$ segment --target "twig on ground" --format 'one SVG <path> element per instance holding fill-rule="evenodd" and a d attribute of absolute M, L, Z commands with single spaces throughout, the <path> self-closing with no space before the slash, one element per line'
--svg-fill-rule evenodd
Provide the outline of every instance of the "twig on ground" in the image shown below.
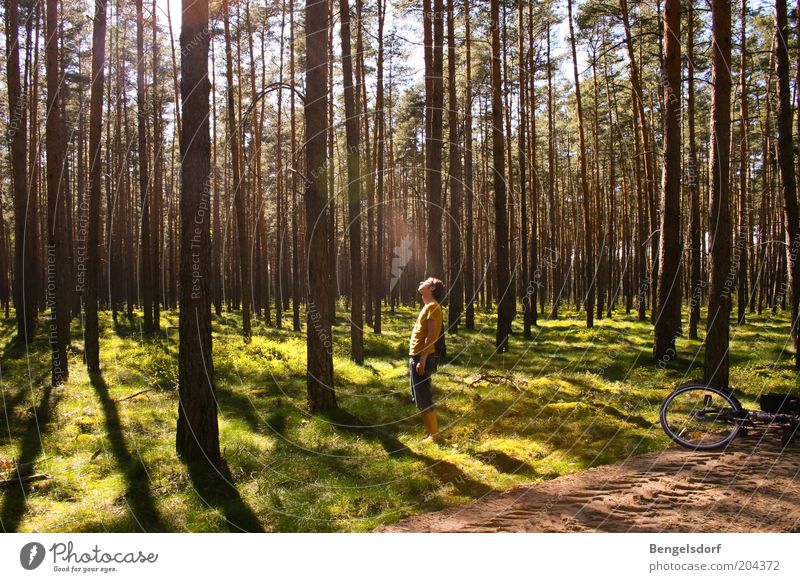
<path fill-rule="evenodd" d="M 32 482 L 44 480 L 48 480 L 53 479 L 52 475 L 44 473 L 40 474 L 37 474 L 9 479 L 4 480 L 0 480 L 0 487 L 4 487 L 18 483 L 22 484 Z"/>
<path fill-rule="evenodd" d="M 121 402 L 132 399 L 137 396 L 150 392 L 151 392 L 155 389 L 147 389 L 149 390 L 144 390 L 118 400 L 115 401 L 117 402 Z"/>

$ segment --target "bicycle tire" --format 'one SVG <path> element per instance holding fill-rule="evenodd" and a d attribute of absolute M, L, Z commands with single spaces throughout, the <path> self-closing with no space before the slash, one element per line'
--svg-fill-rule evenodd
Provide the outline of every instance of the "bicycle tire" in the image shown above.
<path fill-rule="evenodd" d="M 661 425 L 666 434 L 679 445 L 692 450 L 714 450 L 726 446 L 737 436 L 742 428 L 742 407 L 737 399 L 723 390 L 705 385 L 687 385 L 674 390 L 662 403 L 659 414 Z"/>

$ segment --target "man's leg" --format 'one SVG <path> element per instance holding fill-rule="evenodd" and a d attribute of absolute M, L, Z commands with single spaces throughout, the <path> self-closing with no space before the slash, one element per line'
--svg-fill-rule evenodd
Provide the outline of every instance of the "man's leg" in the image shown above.
<path fill-rule="evenodd" d="M 438 435 L 438 422 L 435 408 L 431 408 L 422 412 L 423 425 L 424 425 L 427 436 L 433 439 L 436 439 Z"/>
<path fill-rule="evenodd" d="M 410 360 L 410 373 L 412 393 L 414 401 L 421 413 L 424 428 L 427 436 L 433 438 L 438 434 L 438 423 L 433 403 L 431 384 L 431 372 L 427 370 L 425 374 L 421 376 L 416 372 L 416 365 L 420 359 L 415 357 Z"/>

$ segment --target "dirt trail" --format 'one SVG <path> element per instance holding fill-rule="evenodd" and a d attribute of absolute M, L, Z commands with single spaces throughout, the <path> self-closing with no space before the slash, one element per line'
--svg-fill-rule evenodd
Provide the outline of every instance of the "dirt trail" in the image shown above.
<path fill-rule="evenodd" d="M 630 458 L 623 462 L 586 470 L 575 474 L 486 496 L 469 504 L 437 512 L 412 517 L 379 530 L 389 532 L 494 532 L 501 531 L 534 532 L 775 532 L 800 531 L 800 443 L 795 442 L 782 451 L 779 440 L 774 434 L 762 438 L 738 438 L 725 452 L 694 452 L 677 448 Z"/>

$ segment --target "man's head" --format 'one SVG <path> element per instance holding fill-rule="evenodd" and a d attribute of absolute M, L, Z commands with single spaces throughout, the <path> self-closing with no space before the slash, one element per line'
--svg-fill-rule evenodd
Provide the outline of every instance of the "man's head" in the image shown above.
<path fill-rule="evenodd" d="M 445 294 L 444 287 L 444 283 L 439 279 L 430 276 L 428 279 L 420 282 L 418 290 L 426 302 L 432 299 L 440 303 L 444 298 Z"/>

